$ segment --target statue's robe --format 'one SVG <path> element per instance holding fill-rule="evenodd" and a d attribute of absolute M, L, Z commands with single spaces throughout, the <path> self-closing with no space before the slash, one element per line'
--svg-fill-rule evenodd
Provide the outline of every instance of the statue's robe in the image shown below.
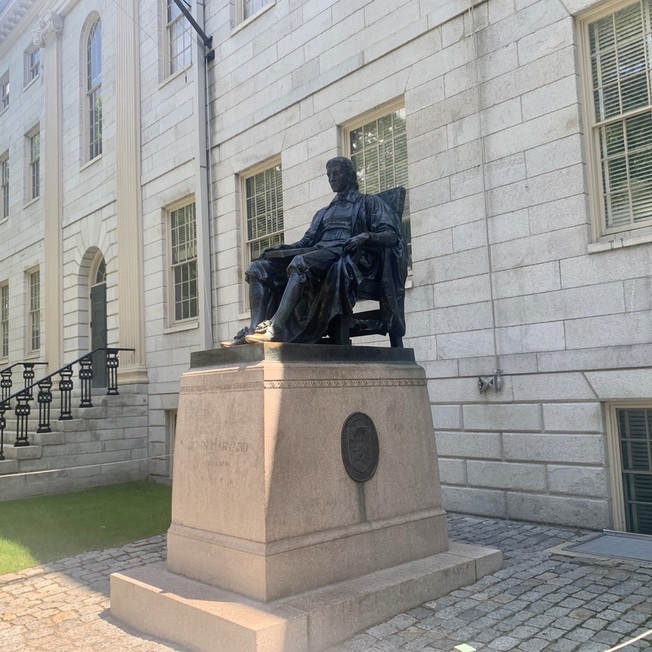
<path fill-rule="evenodd" d="M 317 212 L 304 236 L 298 242 L 283 245 L 252 263 L 246 271 L 247 281 L 257 279 L 272 289 L 272 296 L 266 311 L 266 319 L 272 318 L 291 272 L 297 272 L 306 288 L 302 301 L 286 324 L 280 339 L 285 342 L 316 343 L 327 333 L 331 320 L 336 316 L 351 314 L 361 285 L 365 280 L 372 283 L 378 291 L 382 318 L 389 331 L 401 338 L 405 333 L 404 300 L 407 271 L 407 248 L 399 217 L 385 202 L 375 195 L 365 195 L 351 189 L 345 197 L 336 196 L 330 205 Z M 344 252 L 343 245 L 349 238 L 365 232 L 379 235 L 378 240 L 391 241 L 391 246 L 381 246 L 373 242 L 351 254 Z"/>

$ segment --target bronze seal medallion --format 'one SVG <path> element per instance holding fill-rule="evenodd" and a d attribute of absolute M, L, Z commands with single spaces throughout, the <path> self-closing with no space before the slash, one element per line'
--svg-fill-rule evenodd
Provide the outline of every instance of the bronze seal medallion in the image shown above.
<path fill-rule="evenodd" d="M 371 418 L 363 413 L 357 412 L 350 415 L 345 421 L 342 429 L 341 442 L 342 457 L 344 466 L 349 476 L 355 481 L 361 483 L 368 481 L 374 474 L 377 468 L 379 460 L 379 443 L 376 428 Z"/>

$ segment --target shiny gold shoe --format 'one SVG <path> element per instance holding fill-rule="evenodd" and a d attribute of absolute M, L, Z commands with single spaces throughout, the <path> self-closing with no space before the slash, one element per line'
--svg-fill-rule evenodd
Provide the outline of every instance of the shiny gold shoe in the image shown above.
<path fill-rule="evenodd" d="M 259 324 L 253 334 L 246 334 L 245 339 L 246 343 L 269 342 L 274 341 L 274 331 L 272 322 L 268 320 Z"/>
<path fill-rule="evenodd" d="M 247 335 L 245 339 L 247 343 L 269 342 L 274 341 L 273 336 L 269 331 L 264 333 L 256 333 Z"/>

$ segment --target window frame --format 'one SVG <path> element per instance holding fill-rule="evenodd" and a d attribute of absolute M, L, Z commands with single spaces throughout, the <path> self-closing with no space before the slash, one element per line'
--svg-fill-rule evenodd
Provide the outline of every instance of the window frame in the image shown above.
<path fill-rule="evenodd" d="M 33 128 L 25 135 L 26 143 L 26 168 L 27 182 L 25 186 L 27 192 L 26 203 L 28 204 L 40 198 L 41 186 L 41 168 L 40 161 L 41 157 L 40 146 L 40 124 Z M 37 140 L 37 148 L 34 147 L 34 140 Z"/>
<path fill-rule="evenodd" d="M 84 42 L 84 76 L 85 80 L 84 93 L 85 108 L 84 112 L 85 120 L 85 162 L 90 162 L 101 156 L 102 152 L 102 83 L 102 24 L 100 16 L 96 16 L 89 25 Z M 94 70 L 94 64 L 97 64 L 98 70 Z"/>
<path fill-rule="evenodd" d="M 9 281 L 5 280 L 0 285 L 0 358 L 4 360 L 8 359 L 9 355 Z"/>
<path fill-rule="evenodd" d="M 6 71 L 0 79 L 0 114 L 4 112 L 9 107 L 10 101 L 10 82 L 9 71 Z"/>
<path fill-rule="evenodd" d="M 267 10 L 272 6 L 276 4 L 276 0 L 236 0 L 236 26 L 250 21 Z M 246 3 L 253 4 L 257 2 L 263 2 L 257 9 L 254 9 L 246 16 Z"/>
<path fill-rule="evenodd" d="M 605 190 L 603 182 L 600 136 L 600 129 L 608 125 L 623 124 L 627 118 L 652 112 L 652 83 L 648 83 L 649 102 L 645 107 L 626 112 L 598 121 L 595 116 L 593 78 L 590 44 L 590 25 L 633 5 L 640 4 L 639 0 L 619 0 L 593 9 L 580 15 L 577 22 L 580 66 L 584 99 L 583 106 L 583 116 L 586 127 L 588 184 L 592 234 L 593 243 L 614 241 L 621 238 L 626 245 L 628 239 L 652 236 L 652 216 L 639 224 L 632 221 L 626 224 L 608 227 L 607 216 L 605 206 Z M 627 173 L 627 189 L 631 187 L 631 176 Z M 652 74 L 652 65 L 648 69 L 648 80 Z M 647 37 L 652 37 L 652 31 L 646 32 Z M 652 47 L 646 52 L 652 55 Z M 652 204 L 652 188 L 649 195 Z"/>
<path fill-rule="evenodd" d="M 10 207 L 10 191 L 9 180 L 10 176 L 9 157 L 9 152 L 7 151 L 0 155 L 0 221 L 8 219 Z"/>
<path fill-rule="evenodd" d="M 270 237 L 270 242 L 266 246 L 285 243 L 285 233 L 287 229 L 284 218 L 283 173 L 281 157 L 277 156 L 261 163 L 238 174 L 238 184 L 240 196 L 240 205 L 242 242 L 241 253 L 243 300 L 244 311 L 249 310 L 249 293 L 245 290 L 247 285 L 243 274 L 253 260 L 251 244 Z M 278 174 L 280 178 L 280 191 L 276 189 L 276 201 L 280 196 L 280 218 L 281 228 L 252 239 L 249 234 L 249 223 L 250 217 L 248 207 L 248 199 L 247 182 L 274 169 L 278 168 Z M 270 218 L 278 221 L 278 217 Z M 275 210 L 278 212 L 278 202 Z"/>
<path fill-rule="evenodd" d="M 27 270 L 27 290 L 26 294 L 27 300 L 27 318 L 26 325 L 27 329 L 26 338 L 26 349 L 27 355 L 34 355 L 40 353 L 42 336 L 41 325 L 41 291 L 40 268 L 37 267 Z"/>
<path fill-rule="evenodd" d="M 41 48 L 36 45 L 31 45 L 24 53 L 24 87 L 27 87 L 40 77 L 42 65 Z"/>
<path fill-rule="evenodd" d="M 346 157 L 350 158 L 356 166 L 351 144 L 351 133 L 375 121 L 394 113 L 403 112 L 403 119 L 407 125 L 407 113 L 403 98 L 386 103 L 377 108 L 343 124 L 341 128 L 342 134 L 343 149 Z M 412 263 L 411 246 L 411 225 L 409 201 L 409 163 L 407 130 L 406 128 L 405 139 L 405 169 L 406 183 L 396 182 L 393 186 L 368 193 L 361 182 L 361 193 L 375 194 L 402 184 L 406 188 L 405 206 L 401 220 L 403 225 L 408 249 L 409 270 L 411 274 Z M 360 175 L 358 171 L 358 180 L 360 183 Z"/>
<path fill-rule="evenodd" d="M 192 65 L 193 53 L 193 35 L 191 27 L 183 13 L 177 9 L 178 13 L 170 19 L 170 8 L 176 6 L 173 0 L 162 0 L 164 43 L 164 77 L 167 78 L 178 74 Z M 188 45 L 183 47 L 180 51 L 174 53 L 173 48 L 179 41 L 180 37 L 185 44 L 185 39 L 188 38 Z M 186 21 L 185 27 L 180 34 L 175 34 L 174 32 L 181 21 Z M 192 6 L 188 9 L 192 14 Z M 183 60 L 178 60 L 181 55 Z"/>
<path fill-rule="evenodd" d="M 168 322 L 170 326 L 182 325 L 198 321 L 199 315 L 199 270 L 198 251 L 196 202 L 194 196 L 175 203 L 166 209 L 166 225 L 168 260 Z M 194 231 L 194 242 L 191 246 L 194 251 L 194 257 L 187 257 L 175 263 L 174 239 L 175 240 L 173 225 L 175 214 L 180 213 L 192 206 Z M 181 285 L 192 285 L 194 280 L 195 290 L 194 295 L 190 294 L 187 298 L 177 300 L 177 287 Z M 176 270 L 188 269 L 189 276 L 179 282 L 176 274 Z M 188 304 L 189 316 L 183 316 L 183 304 Z M 194 279 L 189 275 L 194 265 Z M 179 316 L 178 309 L 181 305 L 181 316 Z M 187 246 L 187 243 L 180 243 L 180 246 Z M 194 301 L 194 313 L 192 307 Z"/>
<path fill-rule="evenodd" d="M 627 526 L 625 503 L 625 492 L 623 480 L 623 462 L 622 458 L 620 433 L 618 421 L 618 410 L 652 410 L 652 402 L 633 400 L 631 401 L 619 401 L 606 404 L 607 444 L 609 459 L 608 471 L 610 488 L 613 529 L 626 532 Z"/>

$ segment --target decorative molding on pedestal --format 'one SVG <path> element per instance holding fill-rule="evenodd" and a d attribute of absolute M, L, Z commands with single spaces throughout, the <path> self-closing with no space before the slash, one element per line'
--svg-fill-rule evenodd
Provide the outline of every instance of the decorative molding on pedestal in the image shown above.
<path fill-rule="evenodd" d="M 264 381 L 263 386 L 266 389 L 328 389 L 351 388 L 394 387 L 412 387 L 427 386 L 427 379 L 353 379 L 351 380 L 278 380 Z M 220 391 L 247 391 L 259 388 L 259 384 L 253 381 L 245 383 L 220 383 Z M 201 385 L 192 385 L 188 384 L 180 388 L 179 393 L 184 394 L 192 394 L 211 393 L 215 391 L 213 387 Z"/>
<path fill-rule="evenodd" d="M 47 45 L 48 41 L 56 35 L 62 32 L 64 24 L 63 16 L 51 11 L 39 20 L 39 28 L 34 34 L 32 40 L 33 44 L 39 47 Z"/>

